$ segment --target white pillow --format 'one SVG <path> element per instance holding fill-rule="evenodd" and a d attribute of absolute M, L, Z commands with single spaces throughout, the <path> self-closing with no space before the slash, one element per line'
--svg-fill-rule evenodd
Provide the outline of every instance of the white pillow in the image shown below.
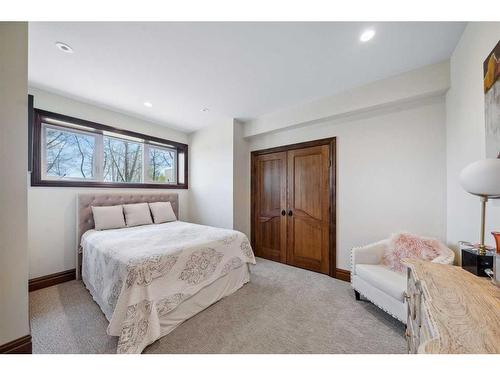
<path fill-rule="evenodd" d="M 125 215 L 125 219 L 127 227 L 129 227 L 141 225 L 152 224 L 152 220 L 151 215 L 149 208 L 148 203 L 139 203 L 133 204 L 123 205 Z"/>
<path fill-rule="evenodd" d="M 121 228 L 125 227 L 125 222 L 123 214 L 123 209 L 121 205 L 114 206 L 91 206 L 96 230 L 100 230 Z"/>
<path fill-rule="evenodd" d="M 155 224 L 158 224 L 172 221 L 176 221 L 177 219 L 174 212 L 170 202 L 156 202 L 152 203 L 148 203 L 151 210 Z"/>

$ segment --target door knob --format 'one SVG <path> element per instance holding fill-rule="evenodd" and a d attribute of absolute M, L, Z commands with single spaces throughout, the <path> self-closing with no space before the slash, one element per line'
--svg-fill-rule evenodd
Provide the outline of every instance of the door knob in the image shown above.
<path fill-rule="evenodd" d="M 292 216 L 293 214 L 292 210 L 289 210 L 288 212 L 288 216 Z"/>
<path fill-rule="evenodd" d="M 284 210 L 282 210 L 281 213 L 282 216 L 285 216 L 286 215 L 286 211 Z"/>

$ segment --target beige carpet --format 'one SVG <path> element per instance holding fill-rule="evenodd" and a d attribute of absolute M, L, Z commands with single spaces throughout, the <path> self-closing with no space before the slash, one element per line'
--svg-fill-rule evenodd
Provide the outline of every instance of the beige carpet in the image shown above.
<path fill-rule="evenodd" d="M 406 345 L 403 336 L 404 326 L 368 302 L 355 301 L 350 284 L 316 273 L 257 258 L 257 265 L 252 267 L 251 282 L 232 295 L 218 302 L 184 323 L 168 335 L 146 348 L 145 353 L 405 353 Z M 107 321 L 81 282 L 72 281 L 30 293 L 31 324 L 34 353 L 115 353 L 117 338 L 106 335 Z"/>

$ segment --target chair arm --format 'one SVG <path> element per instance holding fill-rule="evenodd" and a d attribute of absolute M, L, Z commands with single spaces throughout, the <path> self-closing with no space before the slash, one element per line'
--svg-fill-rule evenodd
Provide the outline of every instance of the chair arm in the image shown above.
<path fill-rule="evenodd" d="M 351 270 L 352 274 L 355 274 L 355 264 L 380 264 L 387 245 L 388 240 L 383 240 L 366 246 L 353 248 L 351 252 Z"/>
<path fill-rule="evenodd" d="M 454 262 L 455 254 L 452 250 L 447 247 L 443 245 L 441 247 L 443 251 L 443 254 L 433 259 L 431 262 L 435 263 L 444 264 L 448 264 L 452 265 Z"/>

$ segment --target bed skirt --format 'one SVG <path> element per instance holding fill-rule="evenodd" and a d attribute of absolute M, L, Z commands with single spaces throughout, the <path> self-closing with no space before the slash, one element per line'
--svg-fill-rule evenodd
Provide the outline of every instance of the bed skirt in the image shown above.
<path fill-rule="evenodd" d="M 142 342 L 140 346 L 136 347 L 135 353 L 140 353 L 149 345 L 171 332 L 182 323 L 210 306 L 223 298 L 232 294 L 250 281 L 250 273 L 248 263 L 232 270 L 212 283 L 203 288 L 195 294 L 181 303 L 174 309 L 167 314 L 163 315 L 159 321 L 159 329 L 149 341 Z M 87 285 L 84 280 L 84 283 L 95 301 L 99 302 L 93 292 L 92 288 Z M 120 353 L 119 346 L 117 352 Z"/>

